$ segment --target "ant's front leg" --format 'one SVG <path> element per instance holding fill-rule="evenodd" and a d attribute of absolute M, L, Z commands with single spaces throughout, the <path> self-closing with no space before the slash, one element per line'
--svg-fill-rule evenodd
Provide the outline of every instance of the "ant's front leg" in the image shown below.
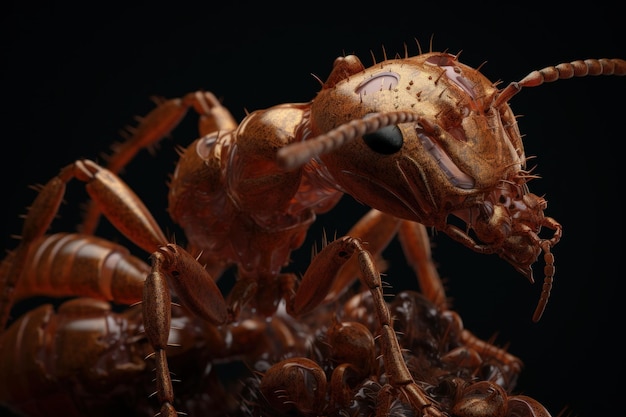
<path fill-rule="evenodd" d="M 443 417 L 442 413 L 423 390 L 417 385 L 406 365 L 393 325 L 391 315 L 383 294 L 381 278 L 371 254 L 364 247 L 360 239 L 347 236 L 332 242 L 324 247 L 314 259 L 305 274 L 294 296 L 288 304 L 288 312 L 296 317 L 311 311 L 323 301 L 339 269 L 355 255 L 358 261 L 361 281 L 371 292 L 376 313 L 380 326 L 380 346 L 390 389 L 402 392 L 410 404 L 424 417 L 428 416 Z"/>

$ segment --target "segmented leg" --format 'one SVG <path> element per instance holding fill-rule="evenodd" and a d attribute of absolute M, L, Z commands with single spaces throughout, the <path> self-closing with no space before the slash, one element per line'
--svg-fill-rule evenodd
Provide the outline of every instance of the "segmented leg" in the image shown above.
<path fill-rule="evenodd" d="M 57 213 L 65 192 L 66 185 L 71 179 L 75 178 L 85 182 L 88 193 L 115 226 L 119 230 L 133 242 L 148 252 L 152 252 L 160 245 L 167 243 L 165 236 L 148 210 L 127 186 L 111 173 L 89 160 L 81 160 L 65 167 L 42 188 L 29 209 L 23 225 L 21 240 L 16 249 L 7 256 L 2 265 L 0 283 L 2 290 L 0 297 L 0 324 L 4 329 L 14 300 L 14 291 L 18 281 L 24 270 L 29 248 L 34 241 L 42 237 L 50 226 Z"/>
<path fill-rule="evenodd" d="M 108 170 L 89 160 L 80 160 L 62 169 L 59 174 L 44 186 L 31 207 L 23 227 L 22 238 L 17 248 L 8 255 L 0 266 L 0 325 L 5 328 L 14 300 L 15 289 L 28 261 L 29 249 L 36 240 L 42 238 L 56 214 L 65 192 L 67 182 L 74 178 L 87 183 L 86 188 L 91 198 L 82 229 L 85 234 L 92 234 L 102 212 L 113 225 L 132 242 L 152 255 L 152 270 L 145 282 L 143 312 L 146 330 L 155 352 L 157 367 L 157 393 L 161 401 L 164 415 L 175 412 L 172 407 L 173 395 L 165 351 L 169 333 L 171 299 L 167 279 L 176 290 L 176 294 L 186 308 L 212 323 L 221 324 L 228 320 L 224 300 L 214 281 L 195 259 L 182 248 L 175 245 L 168 245 L 168 241 L 149 211 L 131 189 L 115 175 L 130 161 L 139 150 L 157 142 L 172 131 L 192 106 L 200 116 L 200 133 L 204 135 L 210 132 L 235 129 L 237 125 L 232 116 L 211 93 L 195 92 L 178 99 L 165 101 L 147 115 L 133 131 L 130 139 L 117 146 L 114 153 L 108 160 Z M 178 280 L 179 276 L 185 276 L 185 285 Z"/>
<path fill-rule="evenodd" d="M 398 232 L 398 229 L 401 223 L 400 219 L 375 209 L 371 209 L 345 234 L 354 238 L 358 238 L 367 245 L 367 249 L 372 255 L 376 259 L 380 258 L 383 251 Z M 353 258 L 340 268 L 325 298 L 324 303 L 330 302 L 335 300 L 348 290 L 358 278 L 359 274 L 359 265 L 355 257 Z"/>
<path fill-rule="evenodd" d="M 328 301 L 324 296 L 328 288 L 336 288 L 335 276 L 346 272 L 342 279 L 349 284 L 352 273 L 346 273 L 352 261 L 356 260 L 358 274 L 370 297 L 363 298 L 364 292 L 352 298 L 345 307 L 343 320 L 357 320 L 367 324 L 371 332 L 378 333 L 379 352 L 383 362 L 385 383 L 375 390 L 375 399 L 365 400 L 359 405 L 353 403 L 367 384 L 377 384 L 378 370 L 363 365 L 360 361 L 368 356 L 362 352 L 375 352 L 373 339 L 371 344 L 359 342 L 355 333 L 350 335 L 351 344 L 332 337 L 338 325 L 331 323 L 325 333 L 325 345 L 331 348 L 332 362 L 337 364 L 328 378 L 329 384 L 320 376 L 322 360 L 318 359 L 319 364 L 304 358 L 292 358 L 273 365 L 260 382 L 260 390 L 275 410 L 298 410 L 306 414 L 338 409 L 353 410 L 367 404 L 376 406 L 376 416 L 387 416 L 402 397 L 418 415 L 442 416 L 454 408 L 455 415 L 467 417 L 477 415 L 506 415 L 509 404 L 519 404 L 518 396 L 508 396 L 523 363 L 507 351 L 477 337 L 464 327 L 460 316 L 450 309 L 442 282 L 431 257 L 430 240 L 425 227 L 421 224 L 388 218 L 386 214 L 371 212 L 354 228 L 364 237 L 377 230 L 385 236 L 376 236 L 384 243 L 397 232 L 408 262 L 415 270 L 424 298 L 407 293 L 398 294 L 392 303 L 386 304 L 383 298 L 382 283 L 372 255 L 365 248 L 367 243 L 350 235 L 327 244 L 313 260 L 287 307 L 289 314 L 319 321 L 313 310 Z M 528 413 L 531 408 L 543 410 L 538 416 L 549 417 L 549 413 L 536 401 L 532 400 L 523 413 Z M 331 396 L 328 404 L 315 399 L 324 389 Z M 374 243 L 375 251 L 379 254 L 387 244 Z M 359 323 L 342 321 L 341 328 Z M 335 350 L 345 349 L 350 353 L 336 355 Z M 430 363 L 435 356 L 445 365 Z M 426 345 L 435 351 L 422 351 Z M 426 366 L 428 370 L 419 370 L 419 366 Z M 395 331 L 403 333 L 400 340 Z"/>
<path fill-rule="evenodd" d="M 181 98 L 170 99 L 162 102 L 142 119 L 137 127 L 129 129 L 131 135 L 129 139 L 113 147 L 114 152 L 107 160 L 107 169 L 114 174 L 118 174 L 135 156 L 139 151 L 156 143 L 171 133 L 178 125 L 192 107 L 200 115 L 199 124 L 200 137 L 213 132 L 232 130 L 237 127 L 237 123 L 227 109 L 221 105 L 218 99 L 210 92 L 197 91 L 187 94 Z M 82 233 L 93 234 L 97 226 L 101 214 L 97 204 L 89 201 L 81 228 Z"/>
<path fill-rule="evenodd" d="M 360 239 L 347 236 L 330 243 L 316 256 L 304 276 L 293 299 L 288 307 L 288 312 L 296 316 L 309 312 L 322 301 L 334 277 L 341 266 L 355 254 L 358 261 L 361 281 L 370 291 L 374 300 L 373 304 L 381 327 L 379 341 L 386 372 L 391 387 L 398 390 L 404 394 L 410 404 L 424 416 L 444 416 L 415 382 L 405 363 L 400 346 L 393 327 L 391 315 L 383 294 L 381 278 L 372 256 L 364 247 Z"/>
<path fill-rule="evenodd" d="M 177 415 L 172 405 L 173 394 L 165 350 L 169 336 L 171 316 L 171 296 L 167 280 L 175 288 L 177 296 L 185 307 L 197 315 L 214 324 L 221 324 L 227 321 L 226 304 L 213 279 L 194 257 L 178 246 L 170 244 L 150 212 L 130 188 L 113 173 L 88 160 L 79 160 L 63 169 L 43 187 L 30 208 L 23 227 L 22 238 L 18 246 L 3 262 L 0 270 L 2 290 L 0 301 L 0 324 L 5 327 L 14 299 L 14 291 L 29 258 L 29 248 L 37 239 L 42 238 L 56 214 L 65 192 L 66 184 L 74 178 L 86 183 L 86 189 L 91 198 L 112 224 L 131 241 L 151 255 L 152 269 L 144 284 L 143 315 L 146 332 L 154 349 L 157 366 L 157 393 L 161 402 L 163 415 Z"/>

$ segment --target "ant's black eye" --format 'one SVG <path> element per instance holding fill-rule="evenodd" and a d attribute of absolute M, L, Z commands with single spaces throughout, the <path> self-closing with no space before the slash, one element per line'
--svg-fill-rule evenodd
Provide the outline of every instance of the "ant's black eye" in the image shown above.
<path fill-rule="evenodd" d="M 403 144 L 403 136 L 401 131 L 396 125 L 384 127 L 370 134 L 363 135 L 364 142 L 375 152 L 387 155 L 392 154 L 400 150 Z"/>

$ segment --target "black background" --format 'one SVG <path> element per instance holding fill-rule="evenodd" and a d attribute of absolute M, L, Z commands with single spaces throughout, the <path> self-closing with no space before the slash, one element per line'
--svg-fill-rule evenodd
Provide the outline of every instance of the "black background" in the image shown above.
<path fill-rule="evenodd" d="M 27 186 L 44 182 L 78 157 L 98 158 L 119 136 L 119 131 L 153 108 L 150 96 L 176 97 L 201 88 L 214 92 L 239 120 L 249 111 L 280 103 L 312 100 L 320 85 L 310 74 L 326 79 L 335 57 L 354 52 L 368 65 L 372 54 L 381 61 L 384 47 L 388 55 L 418 52 L 416 38 L 426 50 L 433 35 L 433 49 L 461 53 L 461 61 L 475 67 L 485 63 L 481 70 L 490 80 L 517 81 L 532 70 L 577 59 L 626 56 L 622 12 L 596 2 L 576 10 L 549 9 L 532 2 L 518 6 L 488 5 L 477 1 L 460 6 L 449 3 L 401 2 L 343 5 L 303 2 L 277 8 L 266 3 L 251 5 L 232 2 L 210 6 L 184 2 L 162 6 L 155 3 L 118 7 L 87 3 L 82 6 L 50 6 L 24 2 L 5 5 L 0 29 L 2 125 L 1 170 L 3 200 L 0 235 L 4 249 L 14 248 L 21 224 L 19 217 L 36 194 Z M 552 296 L 542 321 L 532 324 L 531 317 L 541 286 L 531 284 L 498 257 L 475 254 L 441 234 L 435 238 L 434 254 L 451 297 L 467 328 L 486 339 L 497 333 L 497 344 L 510 344 L 510 350 L 526 362 L 517 390 L 538 399 L 556 416 L 563 409 L 575 416 L 614 415 L 623 399 L 624 354 L 619 340 L 624 328 L 621 258 L 624 232 L 618 164 L 625 163 L 622 154 L 625 78 L 589 77 L 525 89 L 510 101 L 523 133 L 527 155 L 537 155 L 533 162 L 542 178 L 529 183 L 533 192 L 548 199 L 548 214 L 563 224 L 565 236 L 555 250 L 557 271 Z M 188 144 L 195 136 L 192 116 L 158 147 L 155 156 L 143 151 L 123 175 L 149 205 L 166 230 L 174 229 L 165 214 L 165 182 L 174 165 L 174 144 Z M 296 268 L 303 271 L 313 243 L 321 241 L 321 226 L 332 233 L 343 234 L 364 210 L 346 196 L 338 210 L 322 217 L 296 259 Z M 79 219 L 77 204 L 85 199 L 79 187 L 70 187 L 69 202 L 54 225 L 55 230 L 72 229 Z M 387 280 L 396 288 L 417 288 L 415 283 L 393 267 Z M 536 279 L 542 280 L 542 264 L 535 265 Z M 388 255 L 396 261 L 394 245 Z"/>

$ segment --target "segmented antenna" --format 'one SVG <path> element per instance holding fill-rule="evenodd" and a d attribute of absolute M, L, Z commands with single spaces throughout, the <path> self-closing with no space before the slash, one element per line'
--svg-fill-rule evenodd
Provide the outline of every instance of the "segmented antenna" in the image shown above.
<path fill-rule="evenodd" d="M 511 83 L 498 94 L 495 101 L 495 106 L 498 107 L 507 102 L 524 87 L 533 87 L 541 85 L 545 82 L 552 82 L 561 79 L 568 79 L 574 77 L 578 77 L 604 75 L 616 75 L 621 76 L 626 75 L 626 61 L 621 59 L 588 59 L 586 60 L 579 60 L 568 63 L 562 63 L 555 66 L 550 66 L 543 69 L 534 71 L 530 73 L 520 81 Z"/>

